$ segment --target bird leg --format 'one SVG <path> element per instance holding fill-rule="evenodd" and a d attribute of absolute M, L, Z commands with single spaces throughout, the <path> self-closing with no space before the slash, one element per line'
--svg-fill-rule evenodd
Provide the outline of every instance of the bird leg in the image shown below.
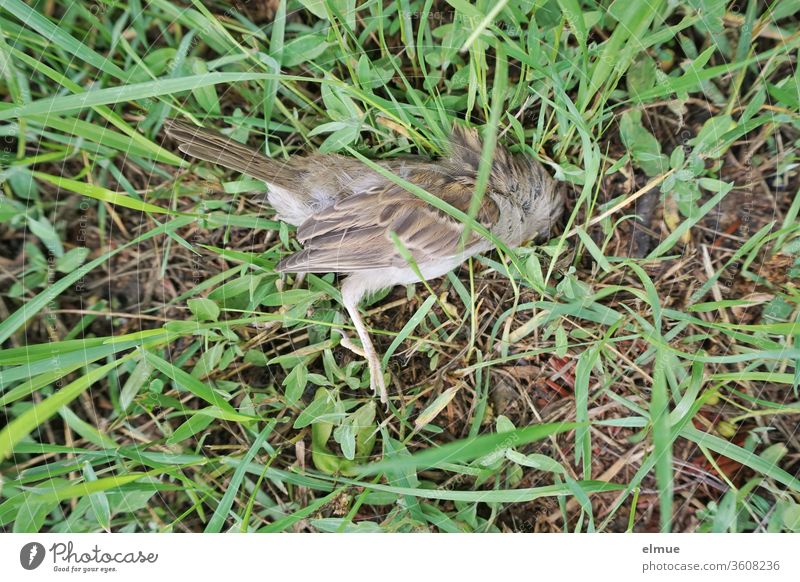
<path fill-rule="evenodd" d="M 362 344 L 363 350 L 358 349 L 347 336 L 343 336 L 341 344 L 356 353 L 365 357 L 368 363 L 370 378 L 370 386 L 374 393 L 380 395 L 381 403 L 388 404 L 388 393 L 386 387 L 379 357 L 371 341 L 368 331 L 358 310 L 358 304 L 364 293 L 357 281 L 351 277 L 346 280 L 342 286 L 342 296 L 344 306 L 350 316 Z"/>

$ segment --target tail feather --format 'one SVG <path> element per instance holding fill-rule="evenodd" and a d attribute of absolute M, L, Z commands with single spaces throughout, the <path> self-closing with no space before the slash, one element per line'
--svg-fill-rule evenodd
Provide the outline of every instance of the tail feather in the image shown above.
<path fill-rule="evenodd" d="M 176 140 L 180 151 L 194 157 L 226 167 L 271 184 L 285 188 L 291 185 L 291 181 L 287 175 L 290 171 L 287 163 L 270 159 L 254 149 L 237 142 L 217 132 L 199 127 L 174 119 L 167 118 L 164 123 L 164 128 L 167 135 Z"/>

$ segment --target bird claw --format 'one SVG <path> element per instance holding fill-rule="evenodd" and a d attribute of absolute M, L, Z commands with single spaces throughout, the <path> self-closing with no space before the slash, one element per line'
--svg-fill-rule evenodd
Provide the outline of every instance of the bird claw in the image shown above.
<path fill-rule="evenodd" d="M 383 373 L 381 367 L 380 361 L 378 360 L 377 355 L 373 358 L 368 357 L 369 370 L 370 374 L 370 386 L 374 394 L 380 396 L 380 400 L 382 404 L 388 404 L 388 394 Z"/>
<path fill-rule="evenodd" d="M 376 353 L 366 350 L 355 344 L 345 332 L 339 328 L 335 330 L 341 334 L 340 345 L 346 348 L 357 355 L 367 360 L 370 377 L 370 387 L 373 393 L 380 396 L 381 403 L 388 404 L 388 393 L 380 361 Z"/>
<path fill-rule="evenodd" d="M 359 356 L 363 358 L 367 358 L 366 352 L 359 346 L 354 343 L 346 333 L 342 330 L 337 328 L 336 331 L 340 333 L 341 336 L 340 345 L 344 347 Z"/>

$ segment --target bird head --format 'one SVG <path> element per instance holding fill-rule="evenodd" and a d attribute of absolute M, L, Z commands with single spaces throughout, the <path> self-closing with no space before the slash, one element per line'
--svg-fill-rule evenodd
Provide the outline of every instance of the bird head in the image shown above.
<path fill-rule="evenodd" d="M 565 185 L 553 179 L 542 164 L 526 154 L 513 154 L 504 146 L 496 144 L 486 194 L 505 208 L 506 214 L 513 214 L 517 222 L 510 234 L 514 240 L 506 241 L 516 245 L 528 240 L 548 238 L 553 227 L 562 214 L 565 200 Z M 483 144 L 477 130 L 456 126 L 451 136 L 449 162 L 452 168 L 463 175 L 477 176 L 483 148 Z"/>

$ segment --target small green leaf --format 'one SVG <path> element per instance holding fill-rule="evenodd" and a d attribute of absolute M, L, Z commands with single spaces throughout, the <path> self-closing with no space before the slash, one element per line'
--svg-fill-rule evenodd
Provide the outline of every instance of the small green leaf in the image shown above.
<path fill-rule="evenodd" d="M 496 433 L 502 433 L 514 431 L 516 428 L 511 420 L 503 415 L 499 415 L 496 420 Z"/>
<path fill-rule="evenodd" d="M 99 524 L 105 531 L 110 532 L 111 528 L 111 512 L 109 502 L 106 494 L 102 491 L 97 491 L 88 495 L 92 511 Z M 84 476 L 87 482 L 92 482 L 97 481 L 97 477 L 93 468 L 89 462 L 84 462 L 83 469 Z"/>
<path fill-rule="evenodd" d="M 286 395 L 287 404 L 291 406 L 297 403 L 301 397 L 307 385 L 307 367 L 302 363 L 298 363 L 284 379 L 283 384 L 286 388 L 285 397 Z"/>
<path fill-rule="evenodd" d="M 44 218 L 36 219 L 28 217 L 28 226 L 31 232 L 44 243 L 47 248 L 55 257 L 60 258 L 63 256 L 64 252 L 60 237 L 51 224 Z"/>
<path fill-rule="evenodd" d="M 708 119 L 696 137 L 689 141 L 690 145 L 694 146 L 694 154 L 699 156 L 714 157 L 718 157 L 723 153 L 719 148 L 723 141 L 722 136 L 736 126 L 731 115 L 720 115 Z"/>
<path fill-rule="evenodd" d="M 191 299 L 186 302 L 191 312 L 201 321 L 217 321 L 220 314 L 220 308 L 214 301 L 204 298 L 200 298 L 196 299 Z"/>
<path fill-rule="evenodd" d="M 331 414 L 334 410 L 334 403 L 332 395 L 325 388 L 320 388 L 317 392 L 313 401 L 302 411 L 293 424 L 293 429 L 299 429 L 309 425 Z"/>
<path fill-rule="evenodd" d="M 685 160 L 685 149 L 681 146 L 676 146 L 673 150 L 670 156 L 670 167 L 676 170 L 682 168 L 684 164 Z"/>
<path fill-rule="evenodd" d="M 327 20 L 328 18 L 324 0 L 299 0 L 300 4 L 301 4 L 310 12 L 314 15 L 323 20 Z"/>
<path fill-rule="evenodd" d="M 624 144 L 628 149 L 634 162 L 649 176 L 656 176 L 665 172 L 669 161 L 661 152 L 660 142 L 642 125 L 642 111 L 635 109 L 625 111 L 620 120 L 620 135 Z"/>
<path fill-rule="evenodd" d="M 323 153 L 330 153 L 337 152 L 356 141 L 360 135 L 359 124 L 355 123 L 347 123 L 345 127 L 332 133 L 320 144 L 319 151 Z"/>
<path fill-rule="evenodd" d="M 195 98 L 202 108 L 208 113 L 212 115 L 220 115 L 220 105 L 218 96 L 215 85 L 208 85 L 193 88 L 192 92 Z M 194 59 L 192 65 L 193 72 L 199 75 L 209 73 L 208 68 L 204 60 L 198 59 Z"/>
<path fill-rule="evenodd" d="M 340 446 L 345 458 L 352 461 L 355 457 L 356 447 L 356 434 L 353 426 L 350 422 L 345 422 L 336 428 L 333 432 L 334 439 Z"/>
<path fill-rule="evenodd" d="M 326 41 L 324 36 L 317 34 L 308 34 L 298 36 L 285 44 L 283 53 L 282 66 L 286 68 L 291 68 L 314 59 L 319 56 L 327 49 L 329 45 Z"/>
<path fill-rule="evenodd" d="M 210 425 L 215 419 L 211 416 L 200 414 L 194 414 L 186 421 L 179 426 L 167 440 L 167 444 L 171 445 L 179 443 L 191 437 L 200 432 Z"/>
<path fill-rule="evenodd" d="M 627 89 L 632 99 L 639 102 L 639 95 L 653 87 L 656 81 L 656 66 L 654 61 L 645 54 L 633 62 L 626 75 Z"/>
<path fill-rule="evenodd" d="M 800 531 L 800 505 L 791 502 L 783 511 L 781 516 L 785 527 L 791 531 L 796 532 Z"/>
<path fill-rule="evenodd" d="M 90 249 L 83 247 L 75 247 L 56 260 L 56 267 L 59 272 L 67 274 L 79 267 L 84 263 L 90 252 Z"/>
<path fill-rule="evenodd" d="M 554 473 L 564 474 L 567 472 L 561 464 L 547 456 L 539 454 L 531 454 L 525 455 L 511 449 L 507 449 L 505 454 L 509 460 L 520 465 Z"/>
<path fill-rule="evenodd" d="M 558 357 L 562 358 L 567 355 L 568 347 L 568 340 L 567 333 L 563 326 L 559 324 L 556 326 L 555 333 L 555 340 L 556 348 L 555 352 Z"/>

